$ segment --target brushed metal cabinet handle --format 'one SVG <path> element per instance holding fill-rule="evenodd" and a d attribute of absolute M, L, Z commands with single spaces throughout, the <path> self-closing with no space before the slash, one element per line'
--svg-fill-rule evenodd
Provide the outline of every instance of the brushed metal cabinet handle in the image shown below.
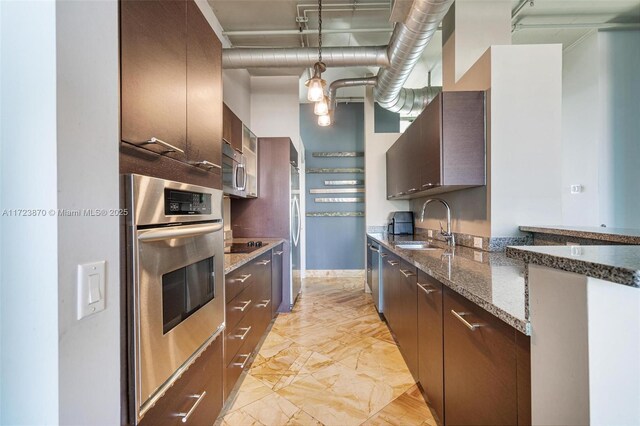
<path fill-rule="evenodd" d="M 388 256 L 388 254 L 381 252 L 380 253 L 380 257 L 381 257 L 383 258 Z"/>
<path fill-rule="evenodd" d="M 261 266 L 267 265 L 272 262 L 270 261 L 272 260 L 265 260 L 255 263 L 258 265 L 263 265 Z"/>
<path fill-rule="evenodd" d="M 196 166 L 201 166 L 209 169 L 216 168 L 221 169 L 223 168 L 219 165 L 214 163 L 208 162 L 210 161 L 202 160 L 204 161 L 200 161 L 192 163 L 192 164 Z"/>
<path fill-rule="evenodd" d="M 232 337 L 242 340 L 244 340 L 250 331 L 252 327 L 250 326 L 248 327 L 241 328 L 238 330 L 244 330 L 244 333 L 235 335 Z"/>
<path fill-rule="evenodd" d="M 412 271 L 400 269 L 400 271 L 406 278 L 412 277 L 417 275 L 411 272 Z"/>
<path fill-rule="evenodd" d="M 197 398 L 195 403 L 194 404 L 189 410 L 187 413 L 178 413 L 177 415 L 178 417 L 182 417 L 181 421 L 182 423 L 186 423 L 191 415 L 195 410 L 204 398 L 206 395 L 206 391 L 203 391 L 201 395 L 194 394 L 196 395 L 190 395 L 191 398 Z"/>
<path fill-rule="evenodd" d="M 427 288 L 427 285 L 425 284 L 417 283 L 419 288 L 425 292 L 427 294 L 429 294 L 438 291 L 435 289 Z"/>
<path fill-rule="evenodd" d="M 459 320 L 468 328 L 472 331 L 481 326 L 479 325 L 481 324 L 475 324 L 470 323 L 463 318 L 463 316 L 467 314 L 465 313 L 459 313 L 454 310 L 451 310 L 451 313 Z"/>
<path fill-rule="evenodd" d="M 246 274 L 241 276 L 243 278 L 238 278 L 234 281 L 238 281 L 242 283 L 243 283 L 249 278 L 253 275 L 250 274 Z"/>
<path fill-rule="evenodd" d="M 388 260 L 387 263 L 392 266 L 395 266 L 399 264 L 399 262 L 391 260 Z"/>
<path fill-rule="evenodd" d="M 276 251 L 275 250 L 274 255 L 278 255 L 279 256 L 283 254 L 283 251 Z"/>
<path fill-rule="evenodd" d="M 236 362 L 232 363 L 233 366 L 236 366 L 242 368 L 240 369 L 244 369 L 248 360 L 249 360 L 251 354 L 250 353 L 248 354 L 241 354 L 236 357 L 239 358 L 245 358 L 243 362 L 242 363 Z"/>
<path fill-rule="evenodd" d="M 185 153 L 184 150 L 183 150 L 172 145 L 155 137 L 151 137 L 148 141 L 145 142 L 145 144 L 155 144 L 160 145 L 168 149 L 168 151 L 173 152 L 179 152 L 183 154 Z"/>
<path fill-rule="evenodd" d="M 269 299 L 267 300 L 262 300 L 262 303 L 258 304 L 256 304 L 256 307 L 264 308 L 268 306 L 271 300 Z"/>
<path fill-rule="evenodd" d="M 253 302 L 250 300 L 244 302 L 240 302 L 244 304 L 245 305 L 241 307 L 237 306 L 232 309 L 236 310 L 240 310 L 242 312 L 246 311 L 244 310 Z"/>

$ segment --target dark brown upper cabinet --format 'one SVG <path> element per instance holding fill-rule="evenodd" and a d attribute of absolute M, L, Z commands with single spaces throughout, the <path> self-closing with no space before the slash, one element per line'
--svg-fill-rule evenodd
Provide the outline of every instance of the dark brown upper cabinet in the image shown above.
<path fill-rule="evenodd" d="M 223 140 L 230 144 L 236 151 L 242 152 L 243 128 L 242 121 L 225 103 L 223 106 Z"/>
<path fill-rule="evenodd" d="M 120 3 L 121 17 L 121 140 L 136 145 L 140 145 L 154 137 L 182 151 L 170 151 L 167 146 L 159 144 L 145 144 L 144 148 L 184 161 L 187 142 L 187 70 L 186 66 L 187 54 L 187 9 L 185 1 L 151 1 L 125 0 Z"/>
<path fill-rule="evenodd" d="M 432 101 L 407 129 L 388 151 L 393 153 L 391 160 L 398 158 L 397 163 L 387 164 L 387 198 L 398 199 L 418 198 L 426 195 L 453 191 L 486 184 L 486 142 L 485 96 L 484 92 L 442 92 Z M 391 157 L 387 155 L 388 162 Z"/>
<path fill-rule="evenodd" d="M 221 189 L 222 89 L 221 43 L 193 0 L 165 0 L 159 1 L 123 0 L 120 7 L 121 31 L 121 130 L 120 173 L 136 173 Z"/>
<path fill-rule="evenodd" d="M 222 119 L 222 68 L 221 57 L 222 45 L 211 27 L 194 2 L 190 1 L 187 4 L 187 20 L 188 24 L 187 41 L 187 59 L 186 74 L 187 90 L 186 95 L 187 103 L 186 107 L 187 149 L 187 160 L 194 165 L 221 174 L 221 161 Z"/>

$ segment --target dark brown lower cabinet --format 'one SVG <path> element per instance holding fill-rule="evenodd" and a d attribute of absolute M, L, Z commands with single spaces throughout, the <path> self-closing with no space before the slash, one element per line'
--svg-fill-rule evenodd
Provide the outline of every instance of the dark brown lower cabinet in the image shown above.
<path fill-rule="evenodd" d="M 219 335 L 216 339 L 211 342 L 175 383 L 156 404 L 148 411 L 140 422 L 140 426 L 189 425 L 200 425 L 211 424 L 217 417 L 223 407 L 223 389 L 221 385 L 223 378 L 223 336 Z M 185 419 L 187 412 L 191 415 Z"/>
<path fill-rule="evenodd" d="M 397 274 L 394 292 L 394 322 L 392 326 L 396 336 L 400 350 L 410 371 L 416 380 L 418 379 L 418 341 L 417 318 L 417 271 L 415 267 L 406 262 L 400 260 L 396 274 Z"/>
<path fill-rule="evenodd" d="M 225 275 L 226 305 L 226 321 L 224 357 L 224 400 L 228 399 L 242 372 L 250 363 L 256 348 L 268 327 L 275 313 L 273 309 L 273 277 L 278 275 L 274 269 L 280 268 L 279 276 L 282 277 L 282 268 L 281 255 L 275 254 L 283 249 L 281 245 L 265 253 L 243 266 Z M 280 290 L 280 302 L 282 297 Z"/>
<path fill-rule="evenodd" d="M 428 403 L 434 417 L 439 425 L 444 424 L 444 364 L 443 341 L 443 285 L 422 271 L 418 271 L 417 290 L 418 301 L 417 305 L 418 351 L 418 375 L 425 399 Z"/>
<path fill-rule="evenodd" d="M 518 425 L 517 370 L 515 343 L 516 330 L 481 308 L 447 288 L 444 288 L 444 379 L 445 401 L 445 420 L 448 425 Z"/>

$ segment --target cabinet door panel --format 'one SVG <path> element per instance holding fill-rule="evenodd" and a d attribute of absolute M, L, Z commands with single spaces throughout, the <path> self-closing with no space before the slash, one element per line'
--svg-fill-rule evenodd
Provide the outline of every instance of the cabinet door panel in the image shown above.
<path fill-rule="evenodd" d="M 404 168 L 406 176 L 404 183 L 404 187 L 402 191 L 408 194 L 413 194 L 421 189 L 421 176 L 423 165 L 423 161 L 421 157 L 421 134 L 420 123 L 414 121 L 407 129 L 405 133 L 406 134 L 404 150 L 405 154 L 404 159 Z"/>
<path fill-rule="evenodd" d="M 394 320 L 397 325 L 395 328 L 397 338 L 401 352 L 410 371 L 414 377 L 418 378 L 418 357 L 417 314 L 417 279 L 416 268 L 401 260 L 397 268 L 397 309 L 394 313 Z"/>
<path fill-rule="evenodd" d="M 421 143 L 418 149 L 421 154 L 417 156 L 421 159 L 422 166 L 421 171 L 421 189 L 425 190 L 442 184 L 441 179 L 441 153 L 442 135 L 441 131 L 442 119 L 442 97 L 439 95 L 427 106 L 417 120 L 420 127 L 420 139 Z"/>
<path fill-rule="evenodd" d="M 206 161 L 221 166 L 222 112 L 222 78 L 221 55 L 222 47 L 220 42 L 207 21 L 193 1 L 188 1 L 187 6 L 187 19 L 188 23 L 187 44 L 187 160 L 192 163 Z M 220 168 L 211 168 L 212 173 L 220 174 Z"/>
<path fill-rule="evenodd" d="M 515 330 L 508 325 L 451 290 L 444 288 L 444 346 L 445 372 L 445 416 L 447 424 L 464 425 L 513 425 L 517 424 L 517 404 Z M 472 330 L 451 312 L 457 312 L 469 323 L 479 325 Z"/>
<path fill-rule="evenodd" d="M 418 371 L 419 381 L 423 389 L 423 393 L 438 424 L 444 424 L 444 383 L 443 370 L 444 366 L 443 351 L 443 301 L 442 284 L 421 271 L 418 271 L 417 287 L 418 291 L 418 322 Z"/>
<path fill-rule="evenodd" d="M 121 13 L 121 139 L 132 144 L 139 144 L 154 137 L 186 151 L 186 1 L 151 1 L 125 0 L 120 3 Z M 169 152 L 159 145 L 144 145 L 147 149 L 164 154 L 184 161 L 185 156 L 178 152 Z"/>

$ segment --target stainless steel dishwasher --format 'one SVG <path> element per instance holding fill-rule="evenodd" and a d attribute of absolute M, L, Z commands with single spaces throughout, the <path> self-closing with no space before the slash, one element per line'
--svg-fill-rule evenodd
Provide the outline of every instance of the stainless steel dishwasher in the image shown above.
<path fill-rule="evenodd" d="M 378 243 L 372 242 L 369 246 L 371 261 L 371 288 L 373 301 L 378 313 L 383 313 L 383 297 L 380 260 L 381 262 L 380 247 Z"/>

